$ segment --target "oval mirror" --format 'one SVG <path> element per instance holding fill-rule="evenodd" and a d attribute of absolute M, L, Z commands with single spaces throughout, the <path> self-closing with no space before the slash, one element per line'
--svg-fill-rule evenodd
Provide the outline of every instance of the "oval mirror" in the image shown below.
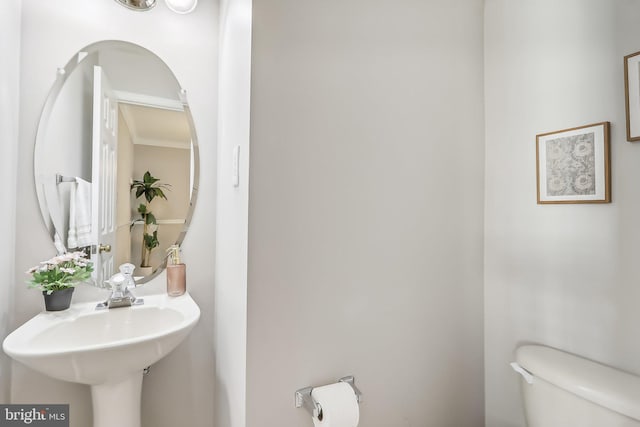
<path fill-rule="evenodd" d="M 35 184 L 42 215 L 58 253 L 81 249 L 91 256 L 95 268 L 94 283 L 100 287 L 123 263 L 130 262 L 136 265 L 135 275 L 138 283 L 144 283 L 165 268 L 167 247 L 182 242 L 192 215 L 197 194 L 198 156 L 196 132 L 184 91 L 167 65 L 152 52 L 134 44 L 121 41 L 101 41 L 83 48 L 61 69 L 46 101 L 37 131 L 34 158 Z"/>

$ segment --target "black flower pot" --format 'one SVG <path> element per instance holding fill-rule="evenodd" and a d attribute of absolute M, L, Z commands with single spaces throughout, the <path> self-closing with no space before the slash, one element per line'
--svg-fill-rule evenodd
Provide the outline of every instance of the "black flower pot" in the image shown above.
<path fill-rule="evenodd" d="M 43 291 L 43 294 L 45 302 L 45 307 L 47 311 L 59 311 L 69 309 L 71 301 L 73 292 L 75 288 L 71 287 L 65 289 L 53 291 L 51 294 L 47 294 L 47 291 Z"/>

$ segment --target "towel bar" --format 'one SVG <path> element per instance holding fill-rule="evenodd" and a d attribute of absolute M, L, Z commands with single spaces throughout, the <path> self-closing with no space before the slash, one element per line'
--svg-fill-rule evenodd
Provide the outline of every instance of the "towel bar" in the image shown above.
<path fill-rule="evenodd" d="M 67 177 L 60 174 L 56 174 L 56 184 L 59 184 L 65 182 L 76 182 L 76 178 L 74 177 Z"/>

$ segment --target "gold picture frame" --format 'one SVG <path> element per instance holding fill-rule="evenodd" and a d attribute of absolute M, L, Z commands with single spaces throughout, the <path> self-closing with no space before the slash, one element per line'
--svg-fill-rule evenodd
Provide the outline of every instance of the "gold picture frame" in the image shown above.
<path fill-rule="evenodd" d="M 605 203 L 610 203 L 611 199 L 610 144 L 610 122 L 603 122 L 536 135 L 536 160 L 537 204 Z"/>

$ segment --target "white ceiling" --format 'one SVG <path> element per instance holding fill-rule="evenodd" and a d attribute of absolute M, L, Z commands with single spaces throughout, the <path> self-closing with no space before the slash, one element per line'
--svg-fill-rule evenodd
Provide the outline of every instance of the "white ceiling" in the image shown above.
<path fill-rule="evenodd" d="M 134 144 L 161 146 L 188 149 L 191 145 L 191 134 L 189 122 L 184 111 L 178 111 L 124 103 L 120 103 L 120 108 L 127 126 L 129 129 Z"/>

